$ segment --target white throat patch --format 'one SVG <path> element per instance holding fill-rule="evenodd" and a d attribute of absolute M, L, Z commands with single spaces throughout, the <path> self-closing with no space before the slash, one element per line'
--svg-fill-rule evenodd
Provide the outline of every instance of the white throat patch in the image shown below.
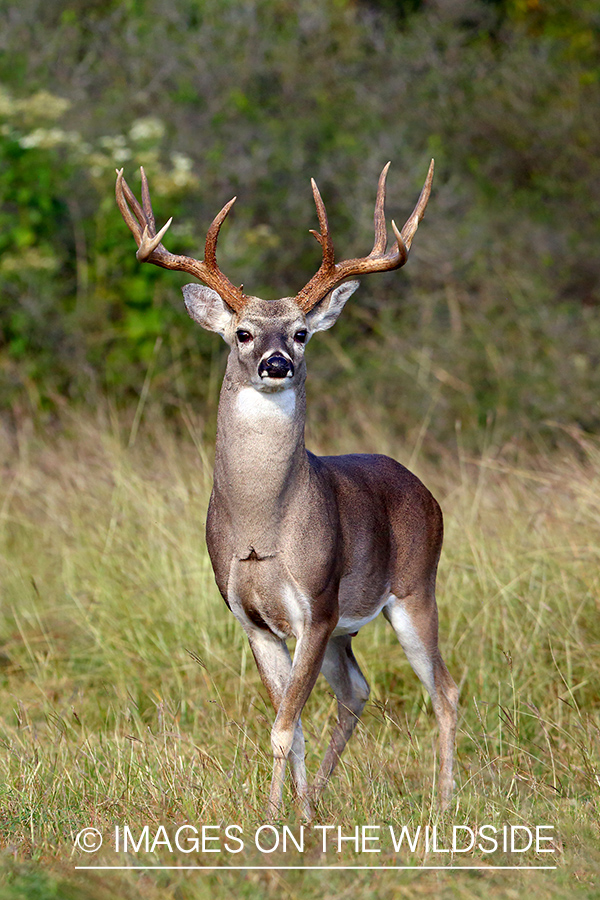
<path fill-rule="evenodd" d="M 237 411 L 244 418 L 256 421 L 268 417 L 291 419 L 295 413 L 296 397 L 295 390 L 291 387 L 272 392 L 262 392 L 250 386 L 240 389 L 237 400 Z"/>

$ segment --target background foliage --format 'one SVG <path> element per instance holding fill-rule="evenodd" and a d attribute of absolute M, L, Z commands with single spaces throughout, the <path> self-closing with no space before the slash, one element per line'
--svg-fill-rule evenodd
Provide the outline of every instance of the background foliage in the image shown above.
<path fill-rule="evenodd" d="M 150 370 L 152 398 L 167 408 L 189 402 L 208 412 L 215 403 L 224 346 L 192 325 L 184 313 L 178 288 L 186 278 L 136 263 L 133 242 L 114 205 L 114 168 L 123 165 L 133 186 L 140 163 L 148 169 L 158 220 L 174 215 L 168 249 L 199 255 L 212 216 L 234 193 L 240 196 L 219 246 L 222 267 L 250 291 L 268 297 L 297 292 L 318 266 L 318 247 L 307 231 L 316 224 L 308 180 L 314 174 L 325 197 L 339 255 L 363 254 L 370 247 L 375 183 L 383 163 L 392 158 L 387 215 L 403 221 L 412 208 L 431 154 L 436 158 L 435 192 L 406 270 L 367 280 L 336 328 L 311 348 L 314 385 L 327 378 L 326 396 L 311 398 L 315 422 L 336 413 L 351 420 L 361 400 L 378 401 L 400 434 L 418 430 L 426 418 L 430 436 L 444 441 L 460 422 L 467 441 L 481 423 L 491 422 L 500 438 L 554 419 L 595 431 L 600 421 L 596 384 L 600 327 L 599 188 L 600 18 L 596 2 L 439 0 L 435 2 L 323 0 L 130 0 L 119 2 L 23 0 L 0 8 L 0 387 L 3 406 L 14 411 L 53 409 L 65 398 L 94 402 L 106 390 L 121 403 L 137 397 Z"/>

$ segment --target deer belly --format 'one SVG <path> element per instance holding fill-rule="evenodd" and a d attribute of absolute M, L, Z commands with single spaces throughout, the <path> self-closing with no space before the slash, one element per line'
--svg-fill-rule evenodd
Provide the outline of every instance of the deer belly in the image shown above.
<path fill-rule="evenodd" d="M 332 634 L 333 637 L 349 634 L 354 637 L 362 627 L 376 618 L 389 600 L 389 592 L 386 593 L 369 612 L 363 615 L 349 612 L 345 613 L 341 613 L 337 624 Z"/>
<path fill-rule="evenodd" d="M 261 558 L 253 555 L 246 559 L 234 559 L 231 564 L 227 595 L 231 610 L 246 630 L 254 628 L 266 628 L 280 638 L 300 637 L 311 617 L 311 607 L 309 599 L 304 595 L 290 575 L 280 556 Z"/>
<path fill-rule="evenodd" d="M 364 626 L 377 617 L 389 600 L 390 594 L 390 584 L 382 578 L 374 582 L 371 579 L 368 585 L 353 572 L 341 579 L 339 595 L 339 619 L 332 636 L 349 634 L 353 636 Z"/>

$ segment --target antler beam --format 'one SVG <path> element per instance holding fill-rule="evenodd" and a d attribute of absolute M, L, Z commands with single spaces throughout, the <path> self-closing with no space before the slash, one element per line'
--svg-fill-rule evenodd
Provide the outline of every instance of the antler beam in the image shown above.
<path fill-rule="evenodd" d="M 203 261 L 188 257 L 170 253 L 162 244 L 162 240 L 172 221 L 172 217 L 157 234 L 148 183 L 143 167 L 141 167 L 142 195 L 142 204 L 139 203 L 123 176 L 123 170 L 117 170 L 116 193 L 116 200 L 122 215 L 134 237 L 138 246 L 136 257 L 141 262 L 149 262 L 164 268 L 187 272 L 218 292 L 227 305 L 236 312 L 240 313 L 248 302 L 248 297 L 225 276 L 218 267 L 216 256 L 216 250 L 219 233 L 222 224 L 235 201 L 235 197 L 226 204 L 214 219 L 207 233 L 204 257 Z"/>
<path fill-rule="evenodd" d="M 400 232 L 393 220 L 391 224 L 396 240 L 396 245 L 387 253 L 387 232 L 385 218 L 386 179 L 390 163 L 386 164 L 379 178 L 374 217 L 375 238 L 372 250 L 368 256 L 335 263 L 334 250 L 329 228 L 325 207 L 315 180 L 311 180 L 320 229 L 320 233 L 311 231 L 322 246 L 323 259 L 319 270 L 298 294 L 295 299 L 305 313 L 315 306 L 335 287 L 347 277 L 397 269 L 406 262 L 412 241 L 419 223 L 423 218 L 431 190 L 434 170 L 434 162 L 432 158 L 425 182 L 414 210 Z"/>

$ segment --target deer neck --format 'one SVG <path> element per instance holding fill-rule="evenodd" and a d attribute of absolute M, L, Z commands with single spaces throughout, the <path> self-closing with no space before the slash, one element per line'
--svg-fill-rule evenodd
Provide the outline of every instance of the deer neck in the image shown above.
<path fill-rule="evenodd" d="M 270 393 L 261 391 L 236 377 L 228 368 L 221 391 L 218 415 L 214 475 L 213 502 L 225 516 L 234 542 L 234 552 L 241 558 L 250 552 L 265 557 L 278 552 L 284 518 L 305 489 L 309 476 L 309 468 L 304 439 L 306 403 L 303 383 Z"/>

